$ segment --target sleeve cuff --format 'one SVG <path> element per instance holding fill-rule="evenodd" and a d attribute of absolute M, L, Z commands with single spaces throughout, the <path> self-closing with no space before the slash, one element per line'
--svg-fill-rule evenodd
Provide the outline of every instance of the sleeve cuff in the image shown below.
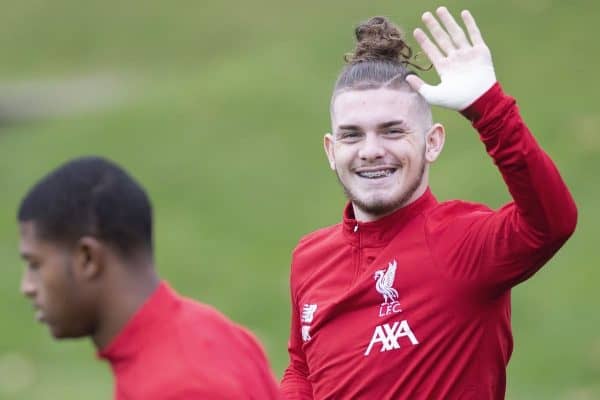
<path fill-rule="evenodd" d="M 473 103 L 465 109 L 461 111 L 461 114 L 471 121 L 472 123 L 476 123 L 485 115 L 492 111 L 492 109 L 500 103 L 506 96 L 499 82 L 497 82 Z"/>

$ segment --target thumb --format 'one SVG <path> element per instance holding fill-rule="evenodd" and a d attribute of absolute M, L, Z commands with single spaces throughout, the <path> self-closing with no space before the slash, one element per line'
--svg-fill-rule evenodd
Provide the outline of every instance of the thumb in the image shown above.
<path fill-rule="evenodd" d="M 414 75 L 410 75 L 406 77 L 406 80 L 411 87 L 416 91 L 424 98 L 426 102 L 432 105 L 439 105 L 444 99 L 439 99 L 439 95 L 440 95 L 438 86 L 433 86 L 426 83 L 418 77 Z"/>
<path fill-rule="evenodd" d="M 415 74 L 411 74 L 407 76 L 406 75 L 405 81 L 410 85 L 412 89 L 418 92 L 420 92 L 421 87 L 425 84 L 423 80 L 416 75 Z"/>
<path fill-rule="evenodd" d="M 430 104 L 433 105 L 439 105 L 444 101 L 440 97 L 440 93 L 438 86 L 434 86 L 424 83 L 419 87 L 418 93 Z"/>

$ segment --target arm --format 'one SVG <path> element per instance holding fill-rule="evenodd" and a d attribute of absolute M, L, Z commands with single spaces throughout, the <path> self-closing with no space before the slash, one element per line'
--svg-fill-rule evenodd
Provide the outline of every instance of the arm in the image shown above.
<path fill-rule="evenodd" d="M 514 201 L 501 209 L 498 214 L 506 219 L 503 236 L 510 242 L 524 241 L 528 248 L 537 248 L 544 244 L 553 245 L 558 241 L 560 246 L 574 231 L 577 218 L 577 210 L 573 199 L 552 160 L 541 148 L 523 121 L 514 100 L 503 93 L 500 85 L 496 84 L 483 96 L 462 113 L 469 118 L 478 131 L 487 151 L 499 169 Z"/>
<path fill-rule="evenodd" d="M 488 152 L 499 169 L 514 201 L 496 212 L 479 212 L 445 229 L 445 234 L 458 239 L 454 250 L 462 268 L 474 269 L 479 278 L 504 289 L 514 285 L 530 276 L 556 252 L 574 231 L 577 213 L 573 199 L 552 161 L 539 146 L 521 118 L 514 99 L 504 94 L 495 77 L 491 56 L 470 13 L 463 11 L 462 15 L 471 43 L 467 39 L 464 33 L 445 8 L 440 8 L 437 12 L 448 33 L 444 30 L 429 12 L 422 17 L 439 47 L 439 50 L 420 29 L 415 31 L 415 37 L 440 74 L 441 82 L 438 86 L 429 86 L 416 77 L 410 77 L 410 84 L 431 103 L 460 111 L 471 120 Z M 461 271 L 473 277 L 473 272 Z"/>
<path fill-rule="evenodd" d="M 281 384 L 283 398 L 287 400 L 313 400 L 313 394 L 312 387 L 307 378 L 308 374 L 308 368 L 302 348 L 300 317 L 295 299 L 294 292 L 292 286 L 291 313 L 291 327 L 290 338 L 288 344 L 288 350 L 290 362 L 284 373 Z"/>

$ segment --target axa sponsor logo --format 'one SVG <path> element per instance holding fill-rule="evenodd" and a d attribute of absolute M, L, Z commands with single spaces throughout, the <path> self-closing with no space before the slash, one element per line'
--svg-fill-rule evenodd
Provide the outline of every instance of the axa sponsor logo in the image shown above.
<path fill-rule="evenodd" d="M 374 279 L 376 282 L 375 287 L 376 291 L 382 295 L 384 300 L 379 307 L 379 317 L 384 317 L 391 314 L 402 312 L 398 299 L 399 295 L 397 289 L 393 288 L 397 266 L 397 261 L 394 260 L 390 262 L 389 261 L 387 269 L 383 269 L 379 270 L 374 273 Z"/>
<path fill-rule="evenodd" d="M 390 325 L 388 323 L 377 326 L 375 329 L 370 342 L 363 355 L 368 357 L 373 349 L 378 347 L 380 352 L 384 352 L 401 348 L 401 339 L 406 337 L 405 341 L 413 346 L 419 344 L 417 339 L 410 327 L 407 320 L 400 321 L 397 321 Z"/>

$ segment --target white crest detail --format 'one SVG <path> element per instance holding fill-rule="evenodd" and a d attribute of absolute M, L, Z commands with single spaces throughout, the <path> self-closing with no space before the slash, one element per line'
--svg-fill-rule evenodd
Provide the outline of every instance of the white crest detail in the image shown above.
<path fill-rule="evenodd" d="M 303 323 L 311 323 L 313 320 L 315 311 L 317 310 L 317 304 L 304 304 L 303 307 L 301 319 L 302 324 Z"/>
<path fill-rule="evenodd" d="M 387 270 L 384 269 L 376 271 L 374 275 L 374 279 L 376 280 L 376 289 L 384 298 L 384 304 L 388 304 L 388 299 L 391 303 L 398 299 L 398 294 L 397 290 L 393 287 L 397 265 L 396 259 L 388 264 Z"/>

